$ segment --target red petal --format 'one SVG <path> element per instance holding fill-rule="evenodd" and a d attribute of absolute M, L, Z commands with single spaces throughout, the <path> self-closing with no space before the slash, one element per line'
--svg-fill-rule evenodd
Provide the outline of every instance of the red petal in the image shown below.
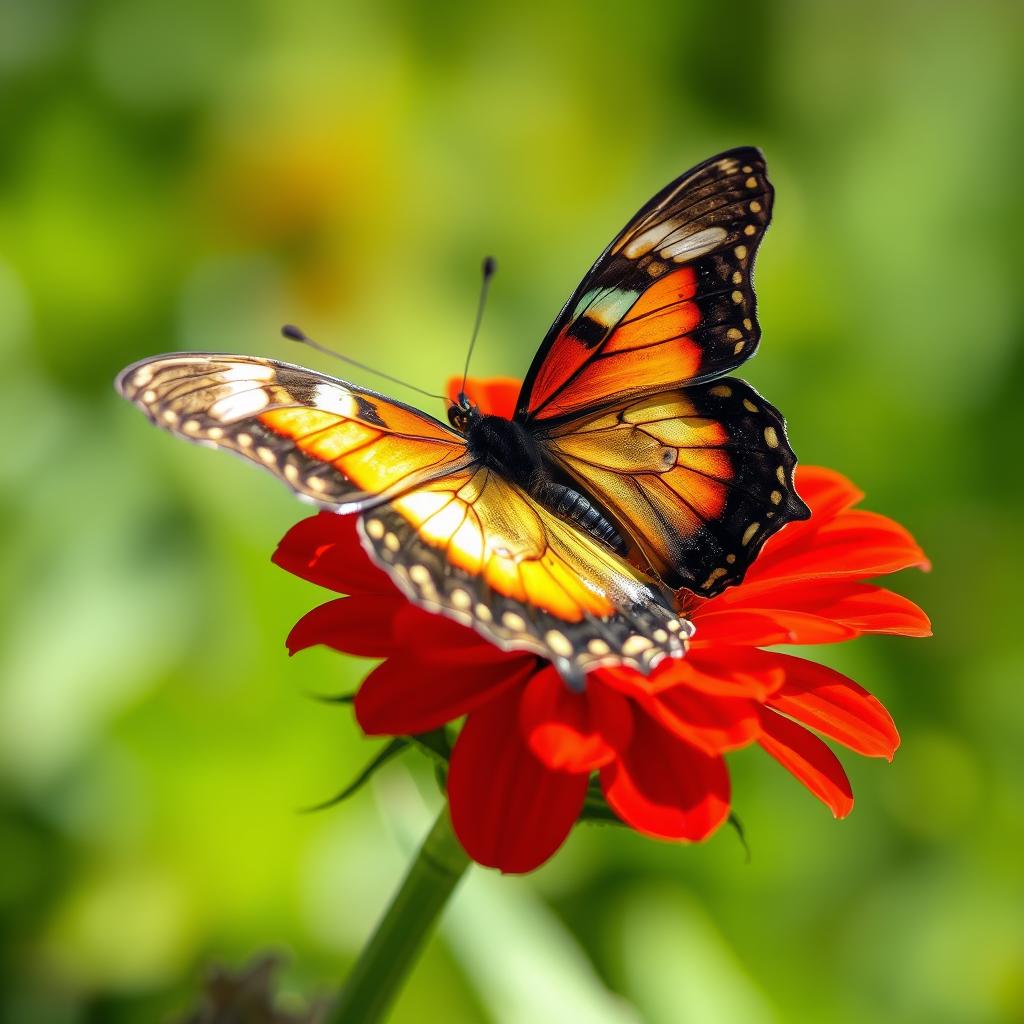
<path fill-rule="evenodd" d="M 684 740 L 711 754 L 718 754 L 747 745 L 760 733 L 759 704 L 752 700 L 740 697 L 710 697 L 681 685 L 661 692 L 642 701 L 642 705 L 657 721 Z"/>
<path fill-rule="evenodd" d="M 530 751 L 517 724 L 519 690 L 506 694 L 470 715 L 455 745 L 450 764 L 448 791 L 454 830 L 469 855 L 479 863 L 513 873 L 529 872 L 547 860 L 564 842 L 581 811 L 588 784 L 588 774 L 549 771 Z"/>
<path fill-rule="evenodd" d="M 768 709 L 763 709 L 761 746 L 818 798 L 830 807 L 835 817 L 844 818 L 853 807 L 852 789 L 841 763 L 824 743 L 795 723 Z"/>
<path fill-rule="evenodd" d="M 649 678 L 627 669 L 599 669 L 596 674 L 624 693 L 640 696 L 658 693 L 677 686 L 685 686 L 710 696 L 747 697 L 762 701 L 782 685 L 784 674 L 769 654 L 749 647 L 733 647 L 716 644 L 708 649 L 692 648 L 683 659 L 665 659 Z"/>
<path fill-rule="evenodd" d="M 509 419 L 513 418 L 522 382 L 513 378 L 498 378 L 467 378 L 465 388 L 465 393 L 472 403 L 478 407 L 482 413 L 494 415 Z M 457 402 L 459 393 L 462 388 L 462 377 L 449 378 L 447 392 L 451 402 Z"/>
<path fill-rule="evenodd" d="M 415 651 L 417 657 L 425 664 L 456 669 L 502 665 L 509 662 L 532 663 L 536 660 L 533 656 L 520 652 L 505 652 L 495 645 L 485 641 L 479 633 L 444 616 L 407 604 L 396 619 L 395 633 L 407 650 Z"/>
<path fill-rule="evenodd" d="M 833 516 L 861 501 L 864 496 L 863 492 L 847 478 L 837 471 L 823 467 L 799 465 L 795 472 L 794 481 L 797 491 L 812 511 L 812 515 L 820 520 Z"/>
<path fill-rule="evenodd" d="M 624 755 L 601 770 L 601 781 L 608 803 L 619 816 L 638 831 L 664 838 L 698 841 L 705 838 L 726 819 L 729 809 L 730 789 L 728 775 L 723 758 L 709 755 L 682 741 L 644 715 L 636 715 L 632 744 Z"/>
<path fill-rule="evenodd" d="M 370 657 L 386 657 L 398 649 L 393 628 L 395 617 L 406 602 L 398 595 L 388 596 L 360 594 L 351 597 L 339 598 L 316 607 L 301 618 L 288 635 L 286 645 L 290 654 L 321 644 L 351 655 Z"/>
<path fill-rule="evenodd" d="M 343 593 L 395 593 L 395 589 L 386 573 L 374 565 L 364 550 L 357 536 L 355 515 L 342 516 L 331 512 L 321 512 L 299 522 L 286 533 L 272 558 L 273 562 L 288 572 L 321 586 Z"/>
<path fill-rule="evenodd" d="M 406 735 L 435 729 L 495 699 L 501 692 L 527 681 L 530 665 L 511 664 L 504 670 L 453 670 L 447 667 L 426 665 L 414 656 L 403 654 L 391 657 L 368 675 L 356 695 L 354 709 L 359 726 L 369 735 Z M 508 728 L 515 732 L 515 722 L 509 722 Z"/>
<path fill-rule="evenodd" d="M 780 623 L 788 622 L 792 613 L 815 616 L 861 633 L 887 633 L 912 636 L 926 636 L 931 634 L 930 622 L 924 612 L 911 601 L 884 588 L 847 581 L 801 581 L 754 586 L 747 594 L 731 597 L 728 592 L 706 606 L 719 614 L 728 614 L 731 607 L 741 607 L 745 614 L 768 614 Z M 698 628 L 698 636 L 707 616 L 695 613 L 694 618 Z M 806 639 L 806 629 L 802 638 L 790 642 L 829 642 Z"/>
<path fill-rule="evenodd" d="M 852 680 L 831 668 L 799 658 L 780 654 L 770 654 L 785 672 L 785 682 L 782 688 L 768 700 L 769 705 L 836 741 L 865 756 L 892 758 L 900 742 L 899 734 L 887 710 L 876 698 Z"/>
<path fill-rule="evenodd" d="M 547 667 L 535 675 L 526 688 L 520 707 L 520 722 L 529 747 L 540 760 L 553 770 L 571 772 L 588 772 L 609 762 L 628 745 L 632 730 L 632 712 L 628 701 L 615 691 L 591 677 L 586 693 L 570 691 L 553 667 Z"/>
<path fill-rule="evenodd" d="M 858 630 L 820 616 L 803 612 L 772 609 L 725 609 L 720 611 L 701 611 L 692 615 L 696 632 L 690 643 L 694 650 L 711 649 L 720 644 L 762 646 L 781 644 L 812 644 L 838 642 L 858 636 Z M 704 606 L 710 609 L 715 608 L 715 600 Z"/>
<path fill-rule="evenodd" d="M 893 520 L 871 512 L 855 510 L 842 513 L 833 519 L 813 524 L 813 529 L 790 533 L 788 527 L 779 533 L 780 543 L 764 551 L 752 567 L 743 585 L 733 589 L 742 591 L 761 582 L 801 578 L 867 578 L 895 572 L 909 567 L 930 568 L 930 563 L 909 532 Z"/>

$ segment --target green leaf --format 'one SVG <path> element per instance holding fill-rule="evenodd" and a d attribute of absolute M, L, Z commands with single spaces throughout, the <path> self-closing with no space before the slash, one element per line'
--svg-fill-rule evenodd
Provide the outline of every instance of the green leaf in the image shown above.
<path fill-rule="evenodd" d="M 743 848 L 745 855 L 745 863 L 751 863 L 751 851 L 746 838 L 745 830 L 739 817 L 733 812 L 729 814 L 728 824 L 733 827 Z"/>
<path fill-rule="evenodd" d="M 400 737 L 391 740 L 367 765 L 351 784 L 334 796 L 318 804 L 303 809 L 303 813 L 310 813 L 326 809 L 336 805 L 353 795 L 371 778 L 373 774 L 389 760 L 409 746 L 409 739 Z"/>
<path fill-rule="evenodd" d="M 608 804 L 601 789 L 599 782 L 596 777 L 590 780 L 582 811 L 578 820 L 582 822 L 602 823 L 623 826 L 625 823 L 615 813 Z"/>

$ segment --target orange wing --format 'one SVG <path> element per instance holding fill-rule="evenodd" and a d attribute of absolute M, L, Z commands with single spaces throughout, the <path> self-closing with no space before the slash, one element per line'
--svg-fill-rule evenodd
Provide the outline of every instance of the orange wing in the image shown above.
<path fill-rule="evenodd" d="M 773 195 L 760 151 L 748 147 L 733 150 L 707 161 L 680 177 L 648 203 L 616 238 L 590 270 L 549 331 L 529 371 L 519 399 L 517 419 L 547 421 L 585 413 L 632 396 L 655 393 L 688 383 L 708 380 L 734 369 L 754 353 L 760 337 L 751 278 L 755 253 L 770 219 Z"/>
<path fill-rule="evenodd" d="M 673 612 L 671 592 L 600 544 L 541 507 L 524 492 L 489 469 L 473 467 L 426 484 L 363 516 L 361 526 L 365 544 L 411 600 L 474 627 L 485 637 L 503 648 L 528 650 L 552 661 L 571 685 L 580 686 L 585 672 L 603 665 L 625 664 L 646 674 L 666 655 L 681 656 L 692 627 Z"/>
<path fill-rule="evenodd" d="M 340 512 L 356 511 L 375 505 L 420 484 L 466 466 L 472 461 L 462 437 L 437 421 L 405 405 L 331 377 L 293 365 L 254 357 L 196 353 L 182 353 L 155 357 L 130 366 L 119 375 L 116 385 L 121 394 L 142 409 L 154 423 L 187 440 L 232 451 L 261 465 L 283 480 L 301 498 Z"/>
<path fill-rule="evenodd" d="M 689 589 L 708 597 L 740 581 L 766 539 L 791 520 L 807 518 L 809 512 L 792 485 L 795 458 L 787 440 L 781 415 L 743 381 L 727 378 L 716 382 L 658 394 L 556 428 L 549 433 L 545 450 L 613 515 L 634 543 L 631 559 L 649 566 L 669 587 Z"/>

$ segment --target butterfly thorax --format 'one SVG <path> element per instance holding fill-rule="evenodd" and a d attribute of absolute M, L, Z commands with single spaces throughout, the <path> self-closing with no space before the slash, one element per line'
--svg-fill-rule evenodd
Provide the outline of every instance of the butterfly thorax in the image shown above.
<path fill-rule="evenodd" d="M 546 476 L 545 462 L 541 448 L 534 436 L 521 423 L 498 416 L 477 414 L 469 417 L 465 430 L 468 448 L 475 459 L 483 465 L 499 472 L 506 478 L 531 492 L 541 478 Z"/>
<path fill-rule="evenodd" d="M 626 554 L 626 548 L 620 533 L 594 499 L 581 491 L 560 473 L 545 456 L 535 436 L 519 422 L 497 416 L 474 413 L 467 418 L 465 431 L 470 452 L 479 462 L 519 486 L 552 512 L 593 536 L 619 554 Z"/>

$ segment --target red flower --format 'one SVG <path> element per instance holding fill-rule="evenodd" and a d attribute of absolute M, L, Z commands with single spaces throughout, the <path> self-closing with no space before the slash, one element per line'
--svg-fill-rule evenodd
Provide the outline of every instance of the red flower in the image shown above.
<path fill-rule="evenodd" d="M 710 600 L 693 599 L 684 610 L 698 628 L 685 659 L 664 662 L 649 678 L 625 669 L 600 669 L 588 675 L 585 693 L 570 692 L 553 668 L 528 653 L 500 651 L 472 630 L 411 605 L 363 552 L 353 519 L 322 511 L 290 529 L 273 557 L 278 566 L 313 582 L 348 595 L 318 607 L 301 619 L 286 641 L 291 653 L 322 643 L 345 653 L 385 659 L 366 677 L 354 701 L 358 723 L 370 736 L 424 733 L 467 715 L 450 759 L 448 793 L 455 831 L 474 860 L 510 872 L 526 872 L 540 865 L 559 848 L 579 816 L 595 771 L 608 804 L 625 823 L 648 836 L 697 841 L 709 836 L 729 814 L 730 786 L 723 753 L 756 742 L 842 818 L 854 803 L 849 781 L 838 759 L 813 731 L 866 756 L 892 758 L 900 739 L 888 712 L 872 695 L 836 670 L 764 647 L 844 641 L 868 632 L 929 636 L 929 620 L 906 598 L 862 580 L 913 566 L 928 568 L 925 556 L 907 531 L 886 517 L 853 508 L 863 496 L 844 476 L 827 469 L 800 466 L 795 482 L 813 514 L 809 520 L 789 524 L 769 541 L 743 583 Z M 515 381 L 470 382 L 470 395 L 485 410 L 511 416 L 518 387 Z"/>

